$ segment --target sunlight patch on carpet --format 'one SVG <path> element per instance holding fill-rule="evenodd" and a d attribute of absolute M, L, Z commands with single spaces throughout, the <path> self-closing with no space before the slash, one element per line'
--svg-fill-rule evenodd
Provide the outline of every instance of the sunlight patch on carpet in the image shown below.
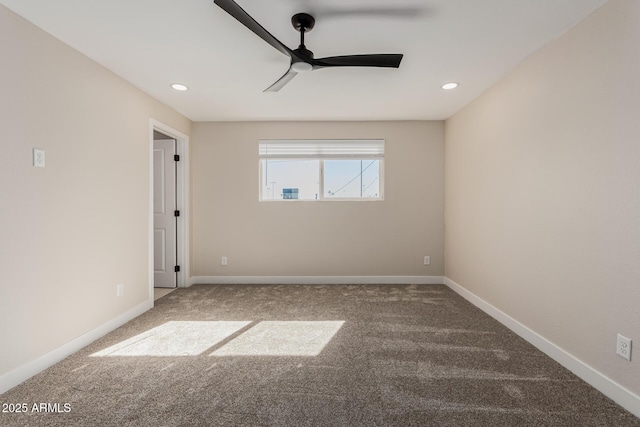
<path fill-rule="evenodd" d="M 262 321 L 212 353 L 211 356 L 318 356 L 324 348 L 343 325 L 345 321 Z"/>
<path fill-rule="evenodd" d="M 193 356 L 198 355 L 230 336 L 251 323 L 250 321 L 171 321 L 98 352 L 92 354 L 91 357 L 132 356 Z"/>

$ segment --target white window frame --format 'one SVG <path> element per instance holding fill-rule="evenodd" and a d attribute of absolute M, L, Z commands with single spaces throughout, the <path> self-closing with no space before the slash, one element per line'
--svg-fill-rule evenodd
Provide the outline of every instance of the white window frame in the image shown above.
<path fill-rule="evenodd" d="M 375 202 L 384 201 L 384 184 L 385 180 L 384 155 L 386 141 L 382 139 L 338 139 L 308 140 L 297 139 L 293 140 L 259 140 L 259 157 L 258 161 L 259 167 L 258 193 L 260 202 L 316 202 L 321 201 L 338 202 L 342 201 Z M 317 199 L 278 199 L 263 198 L 263 160 L 307 160 L 312 159 L 319 161 L 319 186 Z M 379 160 L 379 197 L 358 198 L 324 197 L 324 164 L 325 160 Z M 263 148 L 264 144 L 278 145 L 281 149 L 287 144 L 297 144 L 301 146 L 301 151 L 306 151 L 305 145 L 309 148 L 305 154 L 264 155 Z M 313 149 L 326 144 L 327 150 L 317 150 Z M 360 145 L 364 147 L 362 153 L 358 153 L 356 148 Z M 366 155 L 367 145 L 372 153 Z M 283 152 L 288 151 L 284 147 Z M 346 147 L 345 151 L 340 149 Z"/>

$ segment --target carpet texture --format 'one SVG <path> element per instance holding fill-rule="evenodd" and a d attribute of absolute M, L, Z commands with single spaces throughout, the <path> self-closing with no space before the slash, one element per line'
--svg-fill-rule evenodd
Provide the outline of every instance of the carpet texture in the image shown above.
<path fill-rule="evenodd" d="M 1 396 L 1 404 L 27 403 L 27 413 L 0 413 L 0 426 L 487 426 L 640 426 L 639 420 L 446 287 L 437 285 L 197 285 L 177 290 L 157 301 L 155 308 Z M 47 402 L 40 413 L 32 407 Z"/>

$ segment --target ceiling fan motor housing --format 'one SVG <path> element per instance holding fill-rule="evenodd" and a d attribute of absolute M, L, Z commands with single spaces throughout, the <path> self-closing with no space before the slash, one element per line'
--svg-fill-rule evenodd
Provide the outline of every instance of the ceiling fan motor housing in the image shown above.
<path fill-rule="evenodd" d="M 308 50 L 304 45 L 300 45 L 297 49 L 293 50 L 294 53 L 300 57 L 305 58 L 313 59 L 314 55 L 312 51 Z"/>

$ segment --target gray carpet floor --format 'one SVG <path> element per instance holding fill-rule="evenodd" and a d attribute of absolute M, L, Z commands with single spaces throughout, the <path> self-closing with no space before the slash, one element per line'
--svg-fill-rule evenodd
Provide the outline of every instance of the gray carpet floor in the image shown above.
<path fill-rule="evenodd" d="M 155 308 L 1 396 L 1 403 L 28 403 L 28 413 L 0 413 L 0 426 L 10 426 L 640 426 L 640 420 L 622 408 L 444 286 L 404 285 L 200 285 L 177 290 L 157 301 Z M 31 411 L 33 403 L 59 403 L 59 410 L 52 412 Z"/>

